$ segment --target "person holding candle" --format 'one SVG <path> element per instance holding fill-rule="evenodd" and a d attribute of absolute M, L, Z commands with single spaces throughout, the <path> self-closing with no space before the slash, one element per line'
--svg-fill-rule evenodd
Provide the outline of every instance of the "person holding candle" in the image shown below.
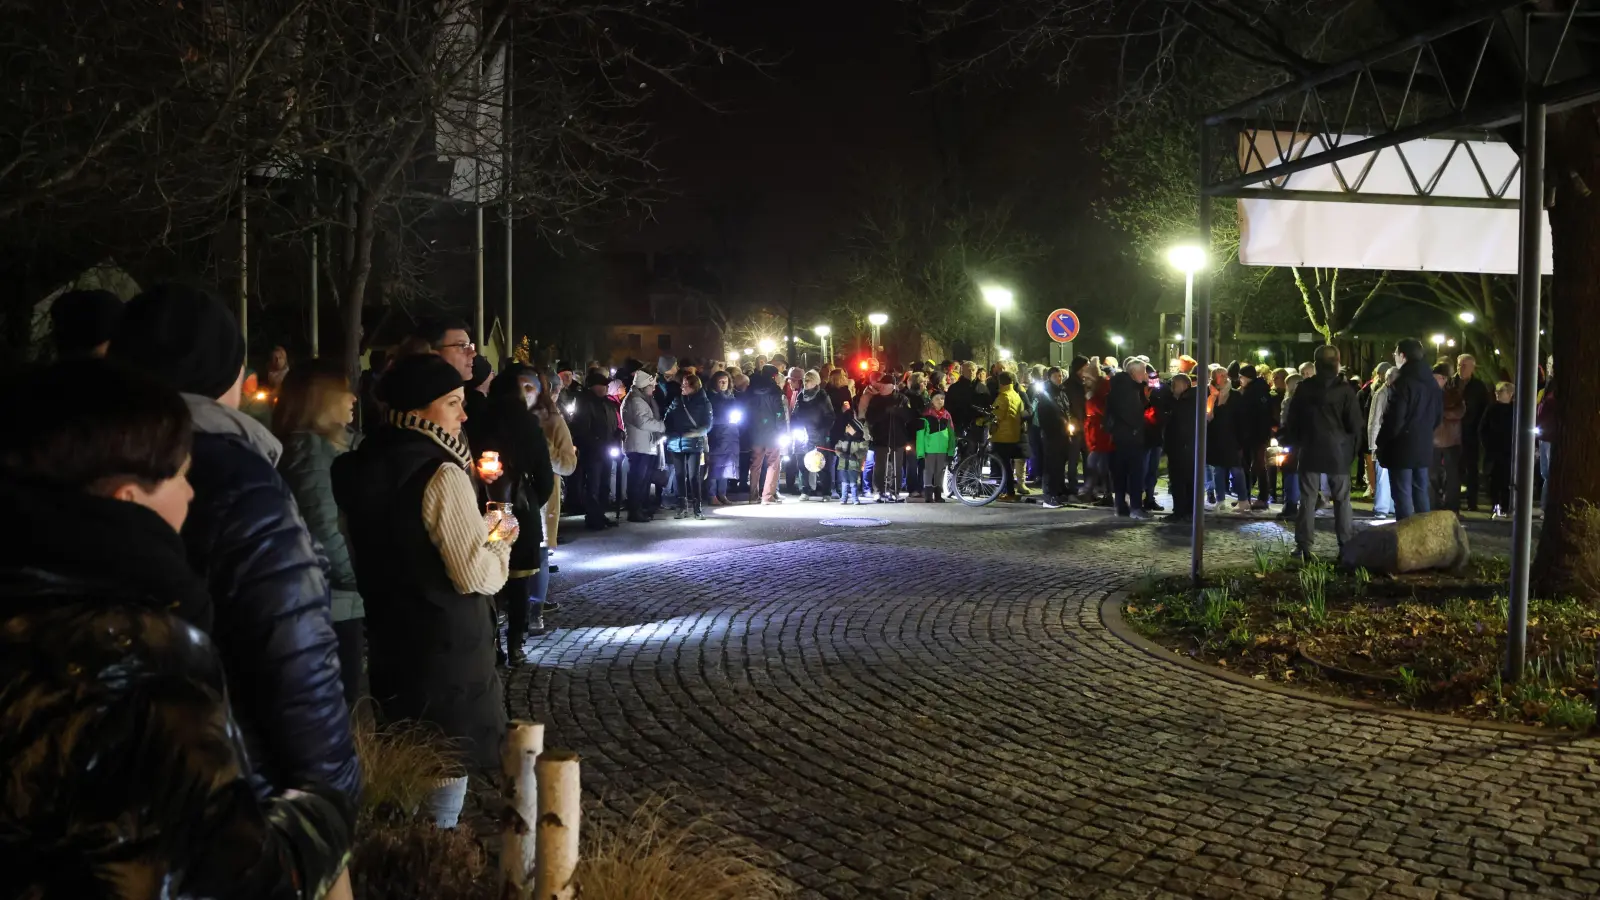
<path fill-rule="evenodd" d="M 506 720 L 501 681 L 496 669 L 493 598 L 507 583 L 517 529 L 491 535 L 485 521 L 478 483 L 499 480 L 493 471 L 481 472 L 462 438 L 465 390 L 458 369 L 436 355 L 417 355 L 398 361 L 379 386 L 389 410 L 387 423 L 332 465 L 333 493 L 345 518 L 357 582 L 367 605 L 370 688 L 386 720 L 417 720 L 437 727 L 460 748 L 468 763 L 479 769 L 496 769 Z"/>
<path fill-rule="evenodd" d="M 286 372 L 273 410 L 272 429 L 285 446 L 277 467 L 291 491 L 313 538 L 321 545 L 328 564 L 331 605 L 345 699 L 353 707 L 362 695 L 360 684 L 365 662 L 364 607 L 333 496 L 330 473 L 334 460 L 351 447 L 354 437 L 351 427 L 357 401 L 341 364 L 319 359 Z"/>

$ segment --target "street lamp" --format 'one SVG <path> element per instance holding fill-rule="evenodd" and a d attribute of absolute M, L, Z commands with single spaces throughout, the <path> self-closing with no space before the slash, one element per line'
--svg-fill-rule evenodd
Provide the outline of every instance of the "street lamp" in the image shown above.
<path fill-rule="evenodd" d="M 821 339 L 822 347 L 822 353 L 824 361 L 831 364 L 833 359 L 830 349 L 830 345 L 829 338 L 831 334 L 831 327 L 827 325 L 819 325 L 814 328 L 815 334 Z"/>
<path fill-rule="evenodd" d="M 1257 351 L 1258 358 L 1264 362 L 1269 357 L 1270 353 L 1267 348 L 1259 348 Z"/>
<path fill-rule="evenodd" d="M 1011 360 L 1013 355 L 1010 349 L 1001 347 L 997 347 L 997 354 L 1001 360 Z"/>
<path fill-rule="evenodd" d="M 766 338 L 758 340 L 758 347 L 763 355 L 770 355 L 775 351 L 777 346 L 775 341 Z"/>
<path fill-rule="evenodd" d="M 867 318 L 869 323 L 872 327 L 872 356 L 874 359 L 878 358 L 880 339 L 880 330 L 883 325 L 887 324 L 888 320 L 887 314 L 881 313 L 870 313 Z"/>
<path fill-rule="evenodd" d="M 1125 341 L 1122 335 L 1115 334 L 1110 335 L 1110 340 L 1114 347 L 1117 348 L 1118 354 L 1120 357 L 1120 351 Z"/>
<path fill-rule="evenodd" d="M 1167 256 L 1170 265 L 1185 275 L 1185 299 L 1184 334 L 1193 335 L 1193 294 L 1195 273 L 1206 265 L 1206 254 L 1203 248 L 1193 244 L 1181 244 L 1170 249 Z M 1184 354 L 1192 356 L 1193 347 L 1185 343 L 1183 348 Z"/>
<path fill-rule="evenodd" d="M 1436 351 L 1446 342 L 1446 336 L 1443 334 L 1435 334 L 1431 338 L 1431 342 L 1435 345 Z"/>
<path fill-rule="evenodd" d="M 1476 319 L 1475 313 L 1468 311 L 1464 311 L 1458 314 L 1458 318 L 1462 323 L 1470 325 L 1474 323 Z"/>
<path fill-rule="evenodd" d="M 1003 287 L 991 284 L 979 287 L 985 301 L 995 309 L 994 339 L 992 345 L 997 356 L 999 353 L 999 346 L 1002 311 L 1010 308 L 1014 301 L 1014 295 L 1012 291 Z"/>

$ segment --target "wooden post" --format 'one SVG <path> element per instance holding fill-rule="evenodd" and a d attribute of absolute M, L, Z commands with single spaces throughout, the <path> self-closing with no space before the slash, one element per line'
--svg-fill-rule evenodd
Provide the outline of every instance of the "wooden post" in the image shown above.
<path fill-rule="evenodd" d="M 574 879 L 579 853 L 579 837 L 581 798 L 579 760 L 575 752 L 551 749 L 539 757 L 536 766 L 538 798 L 537 847 L 534 884 L 536 900 L 576 900 L 577 888 Z"/>
<path fill-rule="evenodd" d="M 511 723 L 503 745 L 502 756 L 503 773 L 509 795 L 503 835 L 501 866 L 504 897 L 527 897 L 535 851 L 535 820 L 537 815 L 535 761 L 543 750 L 544 725 L 516 719 Z"/>

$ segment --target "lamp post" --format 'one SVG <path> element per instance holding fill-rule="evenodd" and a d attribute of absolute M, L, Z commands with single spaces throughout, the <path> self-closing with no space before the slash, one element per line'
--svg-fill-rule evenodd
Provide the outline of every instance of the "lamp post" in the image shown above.
<path fill-rule="evenodd" d="M 1446 335 L 1442 334 L 1432 334 L 1431 341 L 1435 347 L 1435 363 L 1442 352 L 1443 346 L 1446 340 Z"/>
<path fill-rule="evenodd" d="M 1463 326 L 1460 337 L 1461 349 L 1466 350 L 1466 336 L 1467 326 L 1473 325 L 1476 320 L 1476 314 L 1470 311 L 1463 311 L 1456 316 Z"/>
<path fill-rule="evenodd" d="M 981 286 L 980 291 L 985 301 L 995 309 L 995 318 L 994 335 L 992 345 L 993 354 L 997 359 L 1001 353 L 999 345 L 1001 324 L 1001 312 L 1012 307 L 1014 300 L 1014 295 L 1012 291 L 1003 287 L 993 284 Z"/>
<path fill-rule="evenodd" d="M 1120 361 L 1121 353 L 1121 349 L 1126 341 L 1120 334 L 1110 334 L 1110 340 L 1116 350 L 1116 354 Z"/>
<path fill-rule="evenodd" d="M 814 328 L 815 334 L 819 337 L 822 347 L 822 354 L 825 363 L 831 364 L 833 360 L 830 341 L 831 329 L 829 325 L 819 325 Z"/>
<path fill-rule="evenodd" d="M 1206 253 L 1200 246 L 1192 244 L 1182 244 L 1168 250 L 1168 261 L 1176 269 L 1185 274 L 1185 306 L 1183 334 L 1188 336 L 1192 344 L 1193 325 L 1193 307 L 1195 275 L 1206 263 Z M 1193 349 L 1191 344 L 1184 344 L 1182 348 L 1183 354 L 1191 356 Z"/>
<path fill-rule="evenodd" d="M 881 313 L 870 313 L 867 318 L 869 323 L 872 327 L 872 358 L 878 359 L 880 339 L 880 330 L 883 325 L 887 324 L 888 320 L 888 315 Z"/>

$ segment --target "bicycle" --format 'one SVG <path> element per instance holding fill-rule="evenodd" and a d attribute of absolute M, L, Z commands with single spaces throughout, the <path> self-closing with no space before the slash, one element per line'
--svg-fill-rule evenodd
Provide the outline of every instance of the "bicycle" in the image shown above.
<path fill-rule="evenodd" d="M 951 461 L 946 474 L 946 492 L 967 506 L 980 507 L 994 502 L 1000 495 L 1004 486 L 1006 463 L 992 448 L 989 432 L 992 409 L 977 407 L 978 417 L 958 440 L 955 457 Z"/>

